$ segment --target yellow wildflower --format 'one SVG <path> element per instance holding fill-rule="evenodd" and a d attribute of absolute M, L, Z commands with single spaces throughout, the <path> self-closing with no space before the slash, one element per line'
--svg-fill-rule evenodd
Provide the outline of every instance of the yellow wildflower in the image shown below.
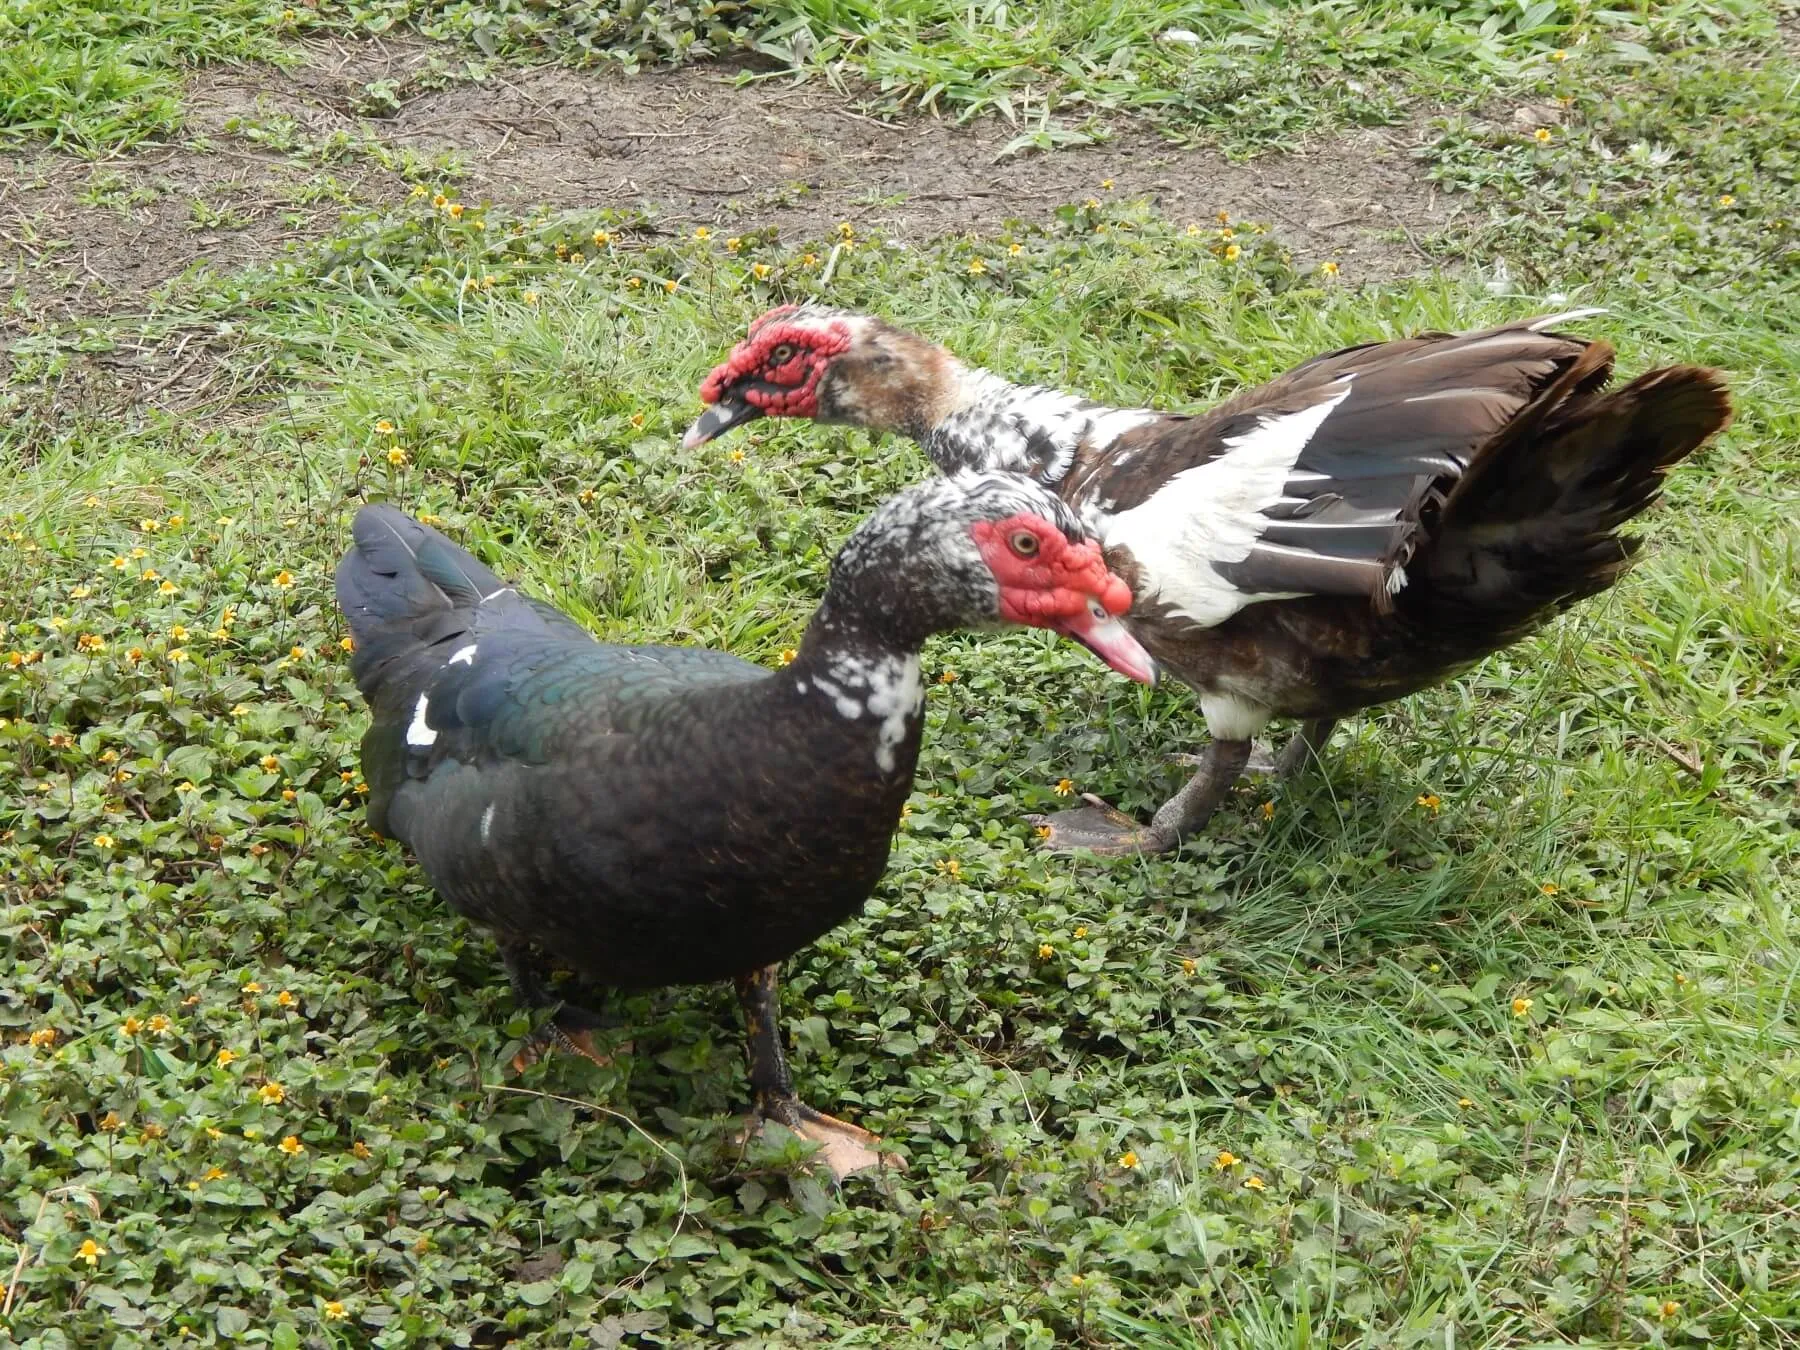
<path fill-rule="evenodd" d="M 257 1094 L 262 1103 L 268 1105 L 281 1104 L 285 1098 L 285 1091 L 279 1083 L 269 1082 L 259 1088 Z"/>
<path fill-rule="evenodd" d="M 733 236 L 725 239 L 725 245 L 728 251 L 732 253 L 736 253 L 741 249 L 742 243 L 741 237 Z"/>
<path fill-rule="evenodd" d="M 244 703 L 236 703 L 229 711 L 229 715 L 235 718 L 240 718 L 248 714 L 250 710 Z"/>
<path fill-rule="evenodd" d="M 448 203 L 447 197 L 443 193 L 438 193 L 433 195 L 431 200 L 434 207 L 440 209 L 444 208 Z"/>
<path fill-rule="evenodd" d="M 1676 1316 L 1682 1305 L 1676 1300 L 1666 1300 L 1660 1306 L 1658 1310 L 1660 1317 L 1664 1320 L 1669 1320 Z"/>
<path fill-rule="evenodd" d="M 55 1045 L 58 1035 L 57 1031 L 52 1028 L 41 1028 L 31 1031 L 28 1043 L 35 1048 L 45 1048 Z"/>
<path fill-rule="evenodd" d="M 1226 262 L 1234 262 L 1241 256 L 1241 249 L 1239 245 L 1233 243 L 1227 245 L 1223 252 L 1223 257 Z"/>
<path fill-rule="evenodd" d="M 1089 929 L 1087 925 L 1078 925 L 1073 931 L 1074 938 L 1079 939 L 1083 939 L 1088 935 Z"/>
<path fill-rule="evenodd" d="M 99 1123 L 98 1128 L 104 1132 L 114 1132 L 121 1128 L 123 1122 L 116 1111 L 109 1110 Z"/>
<path fill-rule="evenodd" d="M 343 1320 L 347 1315 L 344 1303 L 336 1299 L 325 1302 L 323 1310 L 327 1320 Z"/>
<path fill-rule="evenodd" d="M 110 566 L 115 570 L 125 570 L 129 565 L 128 560 L 122 556 L 115 556 L 111 561 Z"/>
<path fill-rule="evenodd" d="M 1037 950 L 1037 955 L 1040 960 L 1050 960 L 1054 955 L 1054 948 L 1052 944 L 1046 943 L 1041 943 Z"/>
<path fill-rule="evenodd" d="M 1272 820 L 1275 814 L 1276 809 L 1274 801 L 1270 800 L 1262 803 L 1260 808 L 1263 819 L 1266 821 Z"/>
<path fill-rule="evenodd" d="M 528 290 L 523 293 L 522 299 L 529 305 L 535 305 L 539 303 L 539 294 L 534 290 Z"/>
<path fill-rule="evenodd" d="M 262 769 L 268 772 L 275 772 L 279 770 L 280 766 L 280 762 L 277 756 L 270 754 L 263 756 L 259 762 Z"/>
<path fill-rule="evenodd" d="M 1545 882 L 1540 885 L 1539 889 L 1541 894 L 1548 896 L 1553 896 L 1559 893 L 1559 888 L 1555 883 Z"/>
<path fill-rule="evenodd" d="M 360 1160 L 366 1160 L 371 1157 L 371 1151 L 364 1141 L 358 1140 L 353 1143 L 351 1150 L 354 1156 Z"/>
<path fill-rule="evenodd" d="M 237 1053 L 229 1048 L 221 1048 L 216 1057 L 216 1065 L 221 1068 L 226 1067 L 239 1057 Z"/>
<path fill-rule="evenodd" d="M 797 658 L 797 650 L 790 648 L 782 650 L 779 654 L 778 659 L 779 664 L 784 667 L 792 663 Z"/>
<path fill-rule="evenodd" d="M 981 258 L 975 258 L 970 260 L 967 266 L 967 271 L 972 275 L 982 275 L 986 270 L 985 264 Z"/>
<path fill-rule="evenodd" d="M 695 228 L 693 235 L 694 239 L 701 241 L 705 241 L 711 238 L 712 232 L 709 227 L 703 225 Z"/>
<path fill-rule="evenodd" d="M 673 294 L 678 290 L 679 282 L 673 279 L 663 281 L 663 288 L 667 294 Z"/>
<path fill-rule="evenodd" d="M 625 285 L 630 289 L 640 289 L 643 283 L 641 278 L 635 276 L 627 278 Z"/>
<path fill-rule="evenodd" d="M 1566 50 L 1562 49 L 1558 49 L 1550 52 L 1550 59 L 1554 62 L 1560 63 L 1566 61 L 1569 57 L 1570 53 Z"/>
<path fill-rule="evenodd" d="M 1247 1188 L 1259 1191 L 1266 1189 L 1265 1184 L 1260 1177 L 1254 1175 L 1245 1179 L 1243 1185 Z"/>
<path fill-rule="evenodd" d="M 1430 811 L 1434 816 L 1438 814 L 1441 806 L 1441 799 L 1435 794 L 1422 794 L 1417 797 L 1415 804 Z"/>
<path fill-rule="evenodd" d="M 169 650 L 166 654 L 166 659 L 173 664 L 179 664 L 188 660 L 188 654 L 184 648 L 176 647 Z"/>
<path fill-rule="evenodd" d="M 1118 1158 L 1118 1165 L 1122 1168 L 1128 1170 L 1135 1169 L 1139 1164 L 1139 1158 L 1134 1151 L 1128 1150 Z"/>
<path fill-rule="evenodd" d="M 290 1134 L 282 1139 L 278 1146 L 281 1151 L 291 1156 L 297 1155 L 303 1151 L 303 1146 L 296 1136 Z"/>
<path fill-rule="evenodd" d="M 1457 1104 L 1459 1108 L 1467 1110 L 1473 1108 L 1475 1104 L 1473 1100 L 1465 1096 L 1458 1099 Z"/>
<path fill-rule="evenodd" d="M 290 658 L 297 661 L 306 659 L 309 654 L 308 649 L 304 646 L 297 644 L 290 648 Z"/>
<path fill-rule="evenodd" d="M 740 448 L 733 448 L 728 454 L 728 460 L 735 464 L 741 464 L 747 459 L 746 452 Z"/>
<path fill-rule="evenodd" d="M 164 579 L 157 588 L 159 594 L 167 596 L 176 594 L 178 589 L 171 581 Z"/>
<path fill-rule="evenodd" d="M 1511 1008 L 1515 1017 L 1522 1018 L 1527 1016 L 1531 1012 L 1535 1001 L 1527 997 L 1515 997 L 1511 1003 Z"/>
<path fill-rule="evenodd" d="M 215 524 L 221 527 L 228 527 L 234 523 L 234 517 L 230 515 L 221 515 L 216 518 Z"/>
<path fill-rule="evenodd" d="M 1054 793 L 1059 796 L 1068 796 L 1074 792 L 1075 786 L 1072 780 L 1066 777 L 1058 780 L 1053 789 Z"/>
<path fill-rule="evenodd" d="M 1183 958 L 1180 963 L 1184 975 L 1191 976 L 1197 971 L 1197 962 L 1191 958 Z"/>
<path fill-rule="evenodd" d="M 840 239 L 847 241 L 854 239 L 855 235 L 854 229 L 850 223 L 846 221 L 840 222 L 837 228 Z"/>
<path fill-rule="evenodd" d="M 1734 206 L 1736 201 L 1735 196 L 1729 194 L 1725 194 L 1718 197 L 1717 204 L 1720 208 L 1728 209 Z"/>
<path fill-rule="evenodd" d="M 353 637 L 349 636 L 344 636 L 339 642 L 340 649 L 345 652 L 350 653 L 355 651 L 355 641 Z"/>
<path fill-rule="evenodd" d="M 603 229 L 596 229 L 592 236 L 593 243 L 597 246 L 605 246 L 610 244 L 613 240 L 613 236 L 610 232 Z"/>
<path fill-rule="evenodd" d="M 462 203 L 451 203 L 446 209 L 451 218 L 460 220 L 466 209 Z"/>
<path fill-rule="evenodd" d="M 1328 260 L 1320 264 L 1319 271 L 1326 276 L 1335 276 L 1339 275 L 1340 267 L 1336 261 Z"/>
<path fill-rule="evenodd" d="M 148 1030 L 155 1034 L 163 1034 L 169 1031 L 171 1027 L 170 1019 L 165 1015 L 159 1013 L 151 1016 L 147 1023 Z"/>
<path fill-rule="evenodd" d="M 943 874 L 955 879 L 960 877 L 960 861 L 953 858 L 939 860 L 936 865 L 938 871 Z"/>
<path fill-rule="evenodd" d="M 211 1182 L 224 1179 L 227 1174 L 223 1169 L 217 1166 L 213 1166 L 202 1176 L 202 1181 L 207 1182 Z"/>
<path fill-rule="evenodd" d="M 127 1016 L 122 1025 L 123 1034 L 129 1037 L 135 1037 L 143 1028 L 143 1023 L 135 1016 Z"/>
<path fill-rule="evenodd" d="M 91 1237 L 83 1241 L 76 1255 L 76 1259 L 84 1261 L 91 1267 L 96 1266 L 99 1258 L 107 1253 L 107 1249 Z"/>
<path fill-rule="evenodd" d="M 252 995 L 263 993 L 263 986 L 258 982 L 254 981 L 250 981 L 241 986 L 241 992 Z"/>
<path fill-rule="evenodd" d="M 98 652 L 104 651 L 106 645 L 103 639 L 93 634 L 82 634 L 78 637 L 77 644 L 78 649 L 82 651 Z"/>
<path fill-rule="evenodd" d="M 636 429 L 641 429 L 645 426 L 646 416 L 643 412 L 639 412 L 632 415 L 629 420 L 631 426 Z"/>
<path fill-rule="evenodd" d="M 130 550 L 128 556 L 133 559 L 141 559 L 147 556 L 147 550 L 139 546 Z"/>
<path fill-rule="evenodd" d="M 287 990 L 281 990 L 276 997 L 276 1001 L 278 1005 L 285 1008 L 295 1006 L 296 1000 L 291 992 Z"/>
<path fill-rule="evenodd" d="M 404 449 L 397 446 L 389 449 L 386 456 L 389 463 L 397 467 L 404 467 L 408 461 L 408 452 Z"/>
<path fill-rule="evenodd" d="M 817 266 L 819 262 L 818 254 L 811 252 L 806 252 L 801 259 L 801 266 L 804 268 L 811 268 Z"/>
<path fill-rule="evenodd" d="M 772 271 L 771 265 L 759 262 L 752 265 L 751 270 L 755 278 L 759 280 L 763 280 L 768 278 Z"/>
<path fill-rule="evenodd" d="M 284 589 L 292 587 L 294 583 L 293 573 L 283 568 L 276 575 L 274 579 L 274 585 Z"/>
<path fill-rule="evenodd" d="M 1216 1171 L 1223 1171 L 1238 1164 L 1241 1160 L 1231 1152 L 1222 1150 L 1216 1156 L 1213 1164 Z"/>
<path fill-rule="evenodd" d="M 157 520 L 146 518 L 139 521 L 139 527 L 142 532 L 149 533 L 153 533 L 158 532 L 161 528 L 161 522 Z"/>
<path fill-rule="evenodd" d="M 70 592 L 70 598 L 77 600 L 86 598 L 92 593 L 91 588 L 85 585 L 79 585 L 72 588 Z"/>
<path fill-rule="evenodd" d="M 939 675 L 939 682 L 943 684 L 951 684 L 956 682 L 960 677 L 957 671 L 953 669 L 946 669 Z"/>
<path fill-rule="evenodd" d="M 140 579 L 146 581 L 155 581 L 160 579 L 161 575 L 155 568 L 145 568 L 140 574 Z"/>
<path fill-rule="evenodd" d="M 1008 248 L 1007 252 L 1010 257 L 1019 257 L 1023 252 L 1023 245 L 1016 243 L 1012 243 Z"/>
<path fill-rule="evenodd" d="M 1552 140 L 1552 133 L 1548 127 L 1538 127 L 1533 134 L 1534 140 L 1541 144 L 1547 143 Z"/>

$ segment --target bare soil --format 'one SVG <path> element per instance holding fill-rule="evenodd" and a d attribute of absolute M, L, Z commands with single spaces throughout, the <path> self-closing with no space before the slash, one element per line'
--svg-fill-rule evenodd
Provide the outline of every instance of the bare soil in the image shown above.
<path fill-rule="evenodd" d="M 1444 224 L 1453 210 L 1424 177 L 1411 154 L 1423 127 L 1356 130 L 1307 142 L 1290 153 L 1238 164 L 1211 150 L 1174 147 L 1150 130 L 1127 126 L 1102 145 L 999 158 L 1014 129 L 991 119 L 967 128 L 925 117 L 884 123 L 829 86 L 753 77 L 717 66 L 627 75 L 552 67 L 494 69 L 474 79 L 455 50 L 411 38 L 297 45 L 289 65 L 205 68 L 189 79 L 187 139 L 95 162 L 53 152 L 0 155 L 0 341 L 45 325 L 156 308 L 159 293 L 199 266 L 225 273 L 330 233 L 346 210 L 397 205 L 412 186 L 393 153 L 452 160 L 462 198 L 503 208 L 645 207 L 665 229 L 774 227 L 790 241 L 827 236 L 841 219 L 904 240 L 992 231 L 1010 219 L 1041 220 L 1065 203 L 1104 193 L 1152 199 L 1173 218 L 1210 221 L 1216 211 L 1267 223 L 1305 261 L 1336 258 L 1347 281 L 1387 278 L 1428 265 L 1414 240 Z M 213 332 L 190 332 L 102 356 L 87 372 L 115 399 L 184 408 L 217 400 L 222 342 Z"/>

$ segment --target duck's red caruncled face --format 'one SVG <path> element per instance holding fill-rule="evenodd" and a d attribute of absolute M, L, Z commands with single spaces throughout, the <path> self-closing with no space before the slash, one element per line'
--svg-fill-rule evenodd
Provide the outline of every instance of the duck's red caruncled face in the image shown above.
<path fill-rule="evenodd" d="M 800 308 L 790 304 L 767 312 L 752 324 L 747 335 L 701 385 L 700 398 L 710 406 L 728 396 L 740 400 L 767 416 L 811 417 L 817 414 L 816 388 L 831 360 L 851 347 L 852 332 L 842 319 L 792 321 L 789 317 Z"/>

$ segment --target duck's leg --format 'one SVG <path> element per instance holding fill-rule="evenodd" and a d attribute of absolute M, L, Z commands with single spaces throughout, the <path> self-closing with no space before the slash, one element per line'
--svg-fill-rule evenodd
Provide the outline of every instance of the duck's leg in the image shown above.
<path fill-rule="evenodd" d="M 764 1121 L 773 1120 L 820 1146 L 817 1156 L 840 1182 L 852 1173 L 898 1161 L 879 1152 L 879 1139 L 866 1130 L 816 1111 L 795 1096 L 783 1048 L 778 1002 L 778 966 L 770 965 L 736 978 L 735 984 L 745 1018 L 747 1063 L 755 1116 Z"/>
<path fill-rule="evenodd" d="M 502 960 L 516 997 L 522 1005 L 533 1010 L 555 1008 L 550 1018 L 528 1036 L 513 1060 L 513 1069 L 520 1072 L 554 1050 L 580 1055 L 603 1067 L 609 1066 L 612 1060 L 595 1049 L 591 1033 L 602 1024 L 599 1015 L 584 1007 L 559 1000 L 546 989 L 537 958 L 524 943 L 502 941 L 499 945 Z"/>
<path fill-rule="evenodd" d="M 1159 809 L 1149 826 L 1143 826 L 1096 797 L 1084 793 L 1085 806 L 1051 816 L 1031 818 L 1045 830 L 1044 846 L 1059 853 L 1083 848 L 1105 856 L 1164 853 L 1178 846 L 1182 839 L 1202 829 L 1240 776 L 1251 752 L 1250 740 L 1212 740 L 1199 757 L 1199 768 L 1189 783 Z"/>
<path fill-rule="evenodd" d="M 1337 724 L 1337 719 L 1327 717 L 1306 720 L 1290 740 L 1274 763 L 1274 773 L 1280 778 L 1290 777 L 1315 759 L 1320 757 Z"/>

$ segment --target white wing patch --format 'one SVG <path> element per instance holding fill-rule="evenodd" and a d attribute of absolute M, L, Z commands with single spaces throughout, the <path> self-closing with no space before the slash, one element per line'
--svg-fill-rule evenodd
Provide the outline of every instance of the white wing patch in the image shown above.
<path fill-rule="evenodd" d="M 1351 393 L 1348 375 L 1335 382 L 1336 391 L 1320 402 L 1295 412 L 1263 418 L 1245 434 L 1225 440 L 1226 454 L 1173 476 L 1145 502 L 1100 523 L 1104 546 L 1127 548 L 1146 573 L 1145 599 L 1169 604 L 1174 611 L 1208 627 L 1216 625 L 1250 603 L 1298 594 L 1244 592 L 1219 575 L 1212 564 L 1239 562 L 1248 556 L 1268 522 L 1262 513 L 1282 498 L 1294 464 L 1327 417 Z"/>
<path fill-rule="evenodd" d="M 472 664 L 478 649 L 478 644 L 470 643 L 460 648 L 450 656 L 446 664 Z"/>
<path fill-rule="evenodd" d="M 479 829 L 481 842 L 485 845 L 490 839 L 492 826 L 496 811 L 496 803 L 490 803 L 485 809 L 480 819 Z"/>
<path fill-rule="evenodd" d="M 422 748 L 434 745 L 439 733 L 427 724 L 428 696 L 421 692 L 416 705 L 412 720 L 407 729 L 405 738 L 408 745 Z"/>

